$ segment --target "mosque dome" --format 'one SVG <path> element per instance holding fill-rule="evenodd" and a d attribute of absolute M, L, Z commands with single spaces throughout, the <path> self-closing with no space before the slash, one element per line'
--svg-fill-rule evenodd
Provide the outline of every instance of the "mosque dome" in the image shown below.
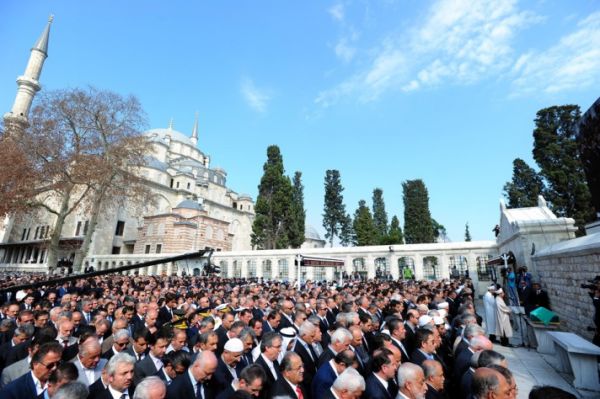
<path fill-rule="evenodd" d="M 164 143 L 168 140 L 165 138 L 169 135 L 171 140 L 178 141 L 196 148 L 196 146 L 191 139 L 191 138 L 184 134 L 176 130 L 167 128 L 160 128 L 156 129 L 151 129 L 143 134 L 147 136 L 152 140 Z"/>
<path fill-rule="evenodd" d="M 305 227 L 305 239 L 308 239 L 322 241 L 322 239 L 319 234 L 317 230 L 314 227 L 307 224 Z"/>
<path fill-rule="evenodd" d="M 181 202 L 173 209 L 185 209 L 202 210 L 202 206 L 196 202 L 188 199 Z"/>

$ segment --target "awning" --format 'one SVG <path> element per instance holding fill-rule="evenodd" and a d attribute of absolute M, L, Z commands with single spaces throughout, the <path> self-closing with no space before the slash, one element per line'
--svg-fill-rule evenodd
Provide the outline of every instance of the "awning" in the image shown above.
<path fill-rule="evenodd" d="M 311 267 L 341 267 L 345 265 L 344 260 L 333 258 L 316 257 L 306 256 L 300 255 L 301 259 L 300 266 Z"/>

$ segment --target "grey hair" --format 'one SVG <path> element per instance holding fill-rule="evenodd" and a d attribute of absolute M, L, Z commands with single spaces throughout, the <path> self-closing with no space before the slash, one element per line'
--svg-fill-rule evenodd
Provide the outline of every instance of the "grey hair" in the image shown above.
<path fill-rule="evenodd" d="M 348 325 L 348 320 L 345 316 L 345 313 L 343 312 L 339 312 L 336 316 L 336 324 L 343 327 L 347 327 Z"/>
<path fill-rule="evenodd" d="M 477 363 L 473 368 L 482 367 L 489 367 L 492 365 L 499 365 L 506 360 L 505 356 L 500 353 L 493 350 L 484 350 L 480 352 L 476 352 L 480 354 L 479 355 Z"/>
<path fill-rule="evenodd" d="M 73 381 L 60 386 L 53 397 L 53 399 L 86 399 L 89 394 L 88 387 L 84 383 L 77 381 Z"/>
<path fill-rule="evenodd" d="M 300 326 L 298 336 L 302 337 L 315 331 L 317 327 L 312 323 L 308 321 L 304 321 Z"/>
<path fill-rule="evenodd" d="M 497 374 L 481 375 L 475 373 L 472 381 L 471 388 L 471 392 L 474 397 L 478 398 L 482 398 L 486 396 L 488 392 L 492 391 L 496 391 L 499 387 L 500 381 Z"/>
<path fill-rule="evenodd" d="M 402 363 L 398 369 L 397 374 L 397 380 L 399 388 L 401 389 L 405 386 L 407 382 L 413 381 L 416 379 L 419 372 L 424 372 L 420 366 L 410 363 Z"/>
<path fill-rule="evenodd" d="M 21 335 L 25 335 L 29 339 L 32 335 L 33 337 L 35 327 L 31 324 L 24 324 L 16 328 L 13 334 L 15 336 Z"/>
<path fill-rule="evenodd" d="M 435 366 L 439 365 L 441 368 L 441 363 L 435 360 L 424 360 L 421 366 L 423 369 L 425 378 L 427 379 L 432 376 L 434 376 L 436 372 L 439 369 Z"/>
<path fill-rule="evenodd" d="M 91 347 L 93 347 L 100 348 L 101 346 L 98 340 L 99 339 L 93 338 L 95 339 L 87 339 L 84 343 L 79 345 L 79 354 L 80 356 L 84 356 L 88 354 Z"/>
<path fill-rule="evenodd" d="M 205 318 L 200 322 L 200 329 L 202 329 L 207 328 L 211 323 L 214 327 L 215 323 L 215 320 L 211 317 L 210 316 Z"/>
<path fill-rule="evenodd" d="M 244 327 L 240 332 L 238 335 L 238 338 L 243 341 L 249 336 L 251 336 L 254 340 L 256 337 L 256 335 L 254 331 L 251 327 Z"/>
<path fill-rule="evenodd" d="M 472 337 L 469 341 L 469 345 L 472 349 L 477 350 L 484 348 L 490 341 L 489 340 L 485 335 L 479 335 Z"/>
<path fill-rule="evenodd" d="M 355 392 L 358 390 L 365 390 L 365 380 L 353 367 L 349 367 L 337 377 L 333 384 L 333 388 L 338 391 L 345 390 L 351 392 Z"/>
<path fill-rule="evenodd" d="M 119 339 L 126 338 L 130 339 L 130 334 L 128 330 L 124 329 L 120 329 L 114 333 L 114 339 L 115 341 Z"/>
<path fill-rule="evenodd" d="M 352 340 L 352 335 L 349 330 L 348 330 L 344 328 L 337 328 L 331 336 L 331 343 L 342 343 L 346 340 Z"/>
<path fill-rule="evenodd" d="M 116 371 L 117 365 L 124 363 L 135 365 L 136 361 L 134 357 L 124 352 L 119 352 L 111 357 L 107 364 L 106 369 L 108 375 L 114 375 Z"/>
<path fill-rule="evenodd" d="M 292 369 L 292 360 L 295 358 L 300 358 L 300 357 L 297 353 L 291 351 L 287 352 L 286 352 L 281 362 L 280 366 L 280 370 L 283 371 L 288 371 Z"/>
<path fill-rule="evenodd" d="M 307 321 L 311 323 L 316 326 L 319 326 L 321 319 L 316 315 L 312 315 L 308 317 Z"/>
<path fill-rule="evenodd" d="M 166 392 L 166 386 L 164 382 L 158 377 L 154 376 L 150 376 L 145 378 L 136 386 L 134 394 L 132 399 L 146 399 L 150 397 L 150 392 L 151 392 L 162 387 Z"/>
<path fill-rule="evenodd" d="M 468 338 L 477 336 L 481 335 L 485 335 L 485 330 L 480 326 L 476 324 L 469 324 L 465 327 L 464 331 L 463 336 L 468 339 Z"/>

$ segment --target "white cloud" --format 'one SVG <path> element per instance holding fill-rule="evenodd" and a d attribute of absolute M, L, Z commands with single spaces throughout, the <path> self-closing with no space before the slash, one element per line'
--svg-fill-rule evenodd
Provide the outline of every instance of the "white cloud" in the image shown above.
<path fill-rule="evenodd" d="M 328 10 L 329 13 L 334 20 L 342 22 L 344 19 L 345 13 L 343 4 L 339 3 L 337 3 Z"/>
<path fill-rule="evenodd" d="M 540 92 L 553 93 L 568 90 L 586 88 L 600 83 L 600 12 L 596 12 L 581 20 L 574 31 L 561 38 L 557 44 L 544 51 L 533 51 L 520 57 L 513 66 L 512 71 L 514 75 L 513 88 L 513 95 L 523 95 Z"/>
<path fill-rule="evenodd" d="M 381 46 L 369 52 L 371 58 L 360 64 L 368 65 L 331 89 L 321 92 L 316 100 L 318 104 L 329 105 L 348 95 L 363 101 L 374 100 L 386 92 L 395 90 L 412 91 L 445 83 L 468 84 L 512 68 L 515 56 L 513 46 L 517 33 L 527 27 L 540 21 L 540 17 L 528 11 L 521 11 L 516 4 L 516 0 L 439 0 L 434 3 L 420 20 L 416 21 L 414 26 L 398 35 L 385 38 Z"/>
<path fill-rule="evenodd" d="M 241 92 L 245 100 L 250 107 L 256 111 L 262 113 L 266 111 L 267 106 L 267 102 L 271 99 L 269 95 L 266 90 L 262 90 L 255 86 L 254 82 L 250 79 L 246 78 L 247 79 L 243 79 L 241 86 Z"/>
<path fill-rule="evenodd" d="M 348 63 L 353 59 L 357 49 L 349 45 L 346 39 L 342 38 L 338 42 L 335 47 L 335 53 L 343 62 Z"/>

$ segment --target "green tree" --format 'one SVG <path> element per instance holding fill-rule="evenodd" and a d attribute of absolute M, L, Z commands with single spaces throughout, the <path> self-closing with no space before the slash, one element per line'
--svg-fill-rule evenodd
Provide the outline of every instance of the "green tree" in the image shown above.
<path fill-rule="evenodd" d="M 377 242 L 380 244 L 385 244 L 388 234 L 388 220 L 383 197 L 383 192 L 380 188 L 376 188 L 373 192 L 373 196 L 372 199 L 373 203 L 372 207 L 373 211 L 373 218 L 374 222 L 377 232 Z"/>
<path fill-rule="evenodd" d="M 580 157 L 585 173 L 592 200 L 592 204 L 597 212 L 600 213 L 600 100 L 597 100 L 590 109 L 584 114 L 579 123 L 579 133 L 577 138 L 578 142 Z"/>
<path fill-rule="evenodd" d="M 512 181 L 506 183 L 504 187 L 504 194 L 508 201 L 509 208 L 520 208 L 537 206 L 537 198 L 543 192 L 544 188 L 542 177 L 522 159 L 516 158 L 513 162 L 513 172 Z"/>
<path fill-rule="evenodd" d="M 339 238 L 340 240 L 340 244 L 345 247 L 354 244 L 355 236 L 353 226 L 353 222 L 352 217 L 347 213 L 341 225 L 340 230 Z"/>
<path fill-rule="evenodd" d="M 365 246 L 378 244 L 377 243 L 378 236 L 376 227 L 372 216 L 370 210 L 366 204 L 366 201 L 360 199 L 359 206 L 355 212 L 353 227 L 355 234 L 355 244 L 358 246 Z"/>
<path fill-rule="evenodd" d="M 402 229 L 401 229 L 399 220 L 395 214 L 392 218 L 388 235 L 383 243 L 387 245 L 402 244 L 404 243 L 404 239 Z"/>
<path fill-rule="evenodd" d="M 293 181 L 292 200 L 288 234 L 291 248 L 299 248 L 305 240 L 305 218 L 306 214 L 304 206 L 304 187 L 301 180 L 303 174 L 299 171 L 296 171 L 294 175 Z"/>
<path fill-rule="evenodd" d="M 448 240 L 447 233 L 445 226 L 440 224 L 434 219 L 433 218 L 431 219 L 432 223 L 434 242 L 445 242 Z"/>
<path fill-rule="evenodd" d="M 329 240 L 330 246 L 333 246 L 333 241 L 335 237 L 339 235 L 343 224 L 346 218 L 346 210 L 343 201 L 343 197 L 342 193 L 344 189 L 341 183 L 340 175 L 338 170 L 327 170 L 325 178 L 324 215 L 323 213 L 323 227 L 326 229 L 325 238 Z"/>
<path fill-rule="evenodd" d="M 468 221 L 465 226 L 465 241 L 468 242 L 472 241 L 471 235 L 470 233 Z"/>
<path fill-rule="evenodd" d="M 584 227 L 585 223 L 592 220 L 594 216 L 591 204 L 591 195 L 585 180 L 584 170 L 579 156 L 578 145 L 576 140 L 577 126 L 580 116 L 580 111 L 577 105 L 552 106 L 538 111 L 535 120 L 533 156 L 540 168 L 541 172 L 547 183 L 544 195 L 554 213 L 560 216 L 573 217 L 579 229 L 578 235 L 585 234 Z"/>
<path fill-rule="evenodd" d="M 403 189 L 404 215 L 405 227 L 404 226 L 405 241 L 407 244 L 418 243 L 430 243 L 434 242 L 434 229 L 431 214 L 429 208 L 429 201 L 427 188 L 421 178 L 414 180 L 408 180 L 402 183 Z"/>
<path fill-rule="evenodd" d="M 255 207 L 256 216 L 253 224 L 252 245 L 260 249 L 280 249 L 289 247 L 289 217 L 292 206 L 292 185 L 289 177 L 285 176 L 282 156 L 278 146 L 272 145 L 267 148 L 267 160 L 263 167 L 264 172 L 258 187 L 258 195 Z"/>

